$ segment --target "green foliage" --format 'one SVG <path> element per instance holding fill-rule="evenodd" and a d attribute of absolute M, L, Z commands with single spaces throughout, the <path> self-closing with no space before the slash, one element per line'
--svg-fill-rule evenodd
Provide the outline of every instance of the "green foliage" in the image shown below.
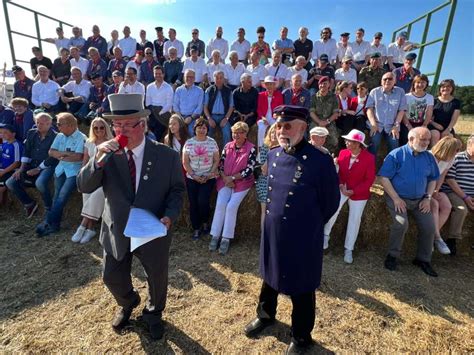
<path fill-rule="evenodd" d="M 474 86 L 457 86 L 455 92 L 455 97 L 461 100 L 461 113 L 464 114 L 474 114 Z"/>

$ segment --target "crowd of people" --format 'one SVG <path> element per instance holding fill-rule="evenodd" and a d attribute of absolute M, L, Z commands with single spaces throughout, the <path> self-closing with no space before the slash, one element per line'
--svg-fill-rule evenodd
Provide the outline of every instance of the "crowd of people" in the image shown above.
<path fill-rule="evenodd" d="M 365 40 L 363 28 L 356 29 L 354 42 L 349 41 L 350 33 L 341 33 L 339 42 L 333 39 L 331 28 L 322 28 L 319 39 L 312 42 L 305 27 L 298 29 L 299 38 L 294 41 L 288 38 L 288 28 L 282 26 L 279 37 L 271 45 L 265 41 L 265 27 L 257 27 L 257 41 L 252 44 L 245 38 L 245 29 L 239 27 L 236 40 L 231 43 L 224 39 L 222 26 L 216 28 L 215 36 L 206 44 L 200 39 L 198 28 L 191 31 L 192 39 L 185 46 L 177 37 L 176 31 L 170 27 L 166 38 L 162 27 L 155 27 L 157 39 L 148 41 L 145 30 L 140 30 L 140 40 L 133 39 L 128 25 L 123 28 L 124 37 L 119 39 L 117 30 L 112 31 L 110 42 L 101 36 L 99 26 L 94 26 L 90 37 L 84 39 L 80 27 L 72 28 L 73 37 L 66 39 L 62 28 L 57 27 L 57 37 L 44 39 L 58 47 L 58 59 L 44 58 L 40 47 L 33 47 L 34 58 L 30 60 L 33 79 L 28 78 L 22 67 L 14 66 L 14 98 L 8 107 L 1 107 L 0 117 L 2 142 L 1 197 L 8 189 L 23 203 L 28 219 L 37 211 L 38 205 L 24 189 L 35 185 L 40 192 L 47 214 L 36 230 L 40 237 L 59 231 L 63 207 L 76 187 L 76 175 L 95 153 L 96 146 L 112 138 L 117 128 L 102 118 L 110 109 L 109 97 L 113 94 L 140 94 L 149 113 L 146 137 L 161 142 L 180 153 L 190 205 L 190 217 L 194 240 L 205 234 L 211 234 L 209 249 L 226 254 L 233 238 L 239 205 L 255 183 L 262 210 L 262 229 L 267 201 L 266 155 L 278 144 L 275 135 L 275 109 L 282 105 L 300 106 L 308 110 L 310 120 L 305 136 L 317 149 L 333 156 L 339 172 L 341 198 L 338 210 L 324 228 L 324 248 L 328 247 L 332 228 L 343 205 L 348 202 L 350 211 L 346 239 L 344 260 L 350 264 L 363 212 L 376 176 L 376 158 L 382 139 L 387 143 L 388 153 L 380 172 L 393 222 L 386 267 L 393 270 L 392 258 L 398 258 L 407 223 L 406 211 L 414 211 L 421 228 L 419 240 L 427 244 L 418 259 L 429 263 L 433 243 L 442 254 L 456 254 L 456 240 L 461 238 L 462 222 L 474 205 L 472 135 L 463 152 L 453 130 L 460 113 L 460 102 L 454 97 L 455 85 L 452 80 L 442 80 L 436 99 L 428 93 L 429 79 L 414 67 L 417 44 L 409 42 L 407 32 L 400 32 L 395 41 L 386 46 L 382 43 L 383 34 L 378 31 L 371 42 Z M 72 237 L 73 242 L 87 243 L 95 234 L 95 222 L 101 218 L 104 204 L 103 190 L 83 195 L 82 221 Z M 452 211 L 453 216 L 446 243 L 440 232 Z M 213 216 L 209 202 L 214 187 L 219 191 Z M 90 125 L 88 137 L 78 129 L 80 123 Z M 251 142 L 248 135 L 255 125 L 257 140 Z M 54 175 L 54 197 L 49 190 L 48 183 Z M 215 142 L 218 128 L 222 134 L 222 141 Z M 410 163 L 410 156 L 417 163 L 409 169 Z M 431 153 L 423 153 L 430 146 Z"/>

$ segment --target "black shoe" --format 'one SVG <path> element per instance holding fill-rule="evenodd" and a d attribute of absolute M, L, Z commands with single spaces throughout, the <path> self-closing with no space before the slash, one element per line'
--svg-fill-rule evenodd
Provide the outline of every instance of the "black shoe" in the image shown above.
<path fill-rule="evenodd" d="M 200 231 L 198 230 L 194 230 L 193 234 L 192 235 L 192 240 L 198 240 L 200 237 Z"/>
<path fill-rule="evenodd" d="M 201 229 L 201 234 L 204 235 L 209 235 L 210 233 L 209 225 L 207 223 L 203 224 L 203 225 Z"/>
<path fill-rule="evenodd" d="M 246 336 L 249 337 L 254 337 L 257 335 L 267 327 L 273 324 L 275 320 L 273 319 L 267 319 L 259 318 L 257 317 L 245 326 L 244 331 Z"/>
<path fill-rule="evenodd" d="M 38 229 L 37 227 L 37 236 L 40 237 L 44 237 L 51 234 L 58 232 L 60 230 L 59 227 L 46 223 L 46 224 L 42 229 Z"/>
<path fill-rule="evenodd" d="M 140 295 L 136 292 L 135 291 L 136 297 L 135 301 L 128 309 L 122 308 L 116 313 L 112 322 L 112 326 L 114 330 L 118 332 L 122 330 L 128 323 L 130 317 L 134 308 L 135 308 L 140 304 L 141 300 Z"/>
<path fill-rule="evenodd" d="M 35 231 L 38 235 L 42 234 L 48 223 L 45 221 L 43 221 L 39 223 L 36 227 Z"/>
<path fill-rule="evenodd" d="M 149 331 L 152 339 L 155 340 L 159 340 L 163 337 L 164 333 L 164 326 L 162 321 L 160 319 L 160 321 L 154 324 L 149 326 Z"/>
<path fill-rule="evenodd" d="M 390 255 L 387 255 L 387 256 L 384 263 L 386 269 L 392 271 L 396 270 L 397 266 L 397 259 L 394 257 Z"/>
<path fill-rule="evenodd" d="M 430 276 L 434 277 L 438 277 L 438 275 L 436 271 L 434 270 L 429 262 L 422 261 L 418 259 L 414 259 L 413 261 L 413 265 L 418 266 L 422 269 L 423 272 Z"/>
<path fill-rule="evenodd" d="M 311 352 L 311 348 L 312 342 L 304 343 L 299 343 L 293 340 L 292 340 L 289 345 L 285 353 L 286 355 L 295 354 L 310 354 Z"/>
<path fill-rule="evenodd" d="M 446 240 L 446 244 L 450 250 L 451 253 L 450 254 L 451 256 L 455 256 L 457 252 L 456 241 L 456 239 L 454 238 L 449 238 Z"/>

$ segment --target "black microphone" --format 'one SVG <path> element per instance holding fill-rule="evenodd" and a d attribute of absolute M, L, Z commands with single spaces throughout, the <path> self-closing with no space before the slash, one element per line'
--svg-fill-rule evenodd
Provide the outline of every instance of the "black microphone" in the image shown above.
<path fill-rule="evenodd" d="M 113 155 L 119 150 L 125 148 L 128 143 L 128 137 L 123 135 L 119 135 L 114 138 L 114 140 L 118 142 L 119 146 L 119 149 L 104 154 L 97 160 L 97 164 L 100 166 L 104 166 L 105 164 L 110 158 Z"/>

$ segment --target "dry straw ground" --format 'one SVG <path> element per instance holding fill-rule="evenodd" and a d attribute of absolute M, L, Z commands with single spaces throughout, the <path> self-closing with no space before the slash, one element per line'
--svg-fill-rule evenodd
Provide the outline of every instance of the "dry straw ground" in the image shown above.
<path fill-rule="evenodd" d="M 211 353 L 282 353 L 290 339 L 289 331 L 291 304 L 287 298 L 281 296 L 277 315 L 279 322 L 256 340 L 246 339 L 241 329 L 254 315 L 261 280 L 258 275 L 259 242 L 254 225 L 259 215 L 251 194 L 241 207 L 247 211 L 239 221 L 239 235 L 226 258 L 207 251 L 208 239 L 192 242 L 187 229 L 183 228 L 175 232 L 170 258 L 170 273 L 168 303 L 164 316 L 167 333 L 162 341 L 154 342 L 148 337 L 138 309 L 133 314 L 134 319 L 126 334 L 118 335 L 111 330 L 110 321 L 116 308 L 114 300 L 103 285 L 100 276 L 102 251 L 96 239 L 86 245 L 76 245 L 70 242 L 70 237 L 79 220 L 77 207 L 66 209 L 63 233 L 40 240 L 31 232 L 42 215 L 26 221 L 18 207 L 0 210 L 0 352 L 5 353 L 17 352 L 172 353 L 202 354 Z M 444 257 L 435 252 L 433 264 L 440 274 L 440 278 L 430 278 L 412 265 L 414 238 L 413 229 L 408 236 L 399 271 L 389 272 L 382 268 L 389 222 L 379 189 L 374 189 L 369 212 L 364 219 L 353 265 L 344 265 L 342 237 L 344 222 L 339 222 L 329 252 L 324 258 L 323 282 L 317 293 L 317 322 L 312 335 L 316 341 L 315 353 L 369 352 L 384 353 L 403 352 L 474 353 L 474 256 L 469 246 L 473 241 L 474 230 L 471 216 L 460 256 Z M 134 282 L 142 297 L 146 299 L 146 284 L 142 270 L 136 261 L 133 272 Z M 78 205 L 81 199 L 76 195 L 71 203 Z"/>

